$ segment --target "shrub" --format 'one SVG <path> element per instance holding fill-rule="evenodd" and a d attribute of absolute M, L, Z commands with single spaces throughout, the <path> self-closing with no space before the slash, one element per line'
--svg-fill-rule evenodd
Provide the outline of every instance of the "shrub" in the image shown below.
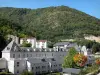
<path fill-rule="evenodd" d="M 76 52 L 75 48 L 71 48 L 68 52 L 68 55 L 64 57 L 64 62 L 62 66 L 64 67 L 62 68 L 76 68 L 76 65 L 73 59 L 73 57 L 77 54 L 77 50 Z"/>
<path fill-rule="evenodd" d="M 19 75 L 35 75 L 31 72 L 25 71 L 21 74 Z"/>
<path fill-rule="evenodd" d="M 83 67 L 84 66 L 87 60 L 87 57 L 82 54 L 78 54 L 80 53 L 76 54 L 73 58 L 74 62 L 78 65 L 76 66 Z"/>
<path fill-rule="evenodd" d="M 96 59 L 95 63 L 98 65 L 100 65 L 100 59 Z"/>

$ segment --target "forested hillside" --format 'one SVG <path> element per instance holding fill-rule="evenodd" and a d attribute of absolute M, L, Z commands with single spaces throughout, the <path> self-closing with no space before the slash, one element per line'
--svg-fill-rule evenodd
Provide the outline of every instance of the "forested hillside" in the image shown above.
<path fill-rule="evenodd" d="M 16 24 L 18 23 L 14 23 L 10 21 L 9 21 L 6 19 L 1 19 L 0 17 L 0 58 L 1 56 L 1 52 L 3 48 L 4 50 L 4 48 L 8 43 L 10 41 L 8 41 L 6 36 L 9 34 L 15 35 L 19 35 L 22 34 L 21 31 L 22 30 L 20 25 Z"/>
<path fill-rule="evenodd" d="M 0 18 L 5 19 L 15 24 L 12 25 L 14 26 L 9 27 L 8 25 L 4 24 L 1 24 L 2 23 L 0 20 L 0 27 L 1 25 L 5 25 L 7 26 L 3 26 L 6 27 L 8 26 L 10 30 L 6 29 L 8 32 L 5 33 L 11 32 L 10 33 L 12 34 L 16 34 L 16 32 L 18 36 L 21 36 L 25 34 L 29 36 L 34 36 L 38 39 L 45 39 L 55 42 L 53 41 L 57 41 L 61 39 L 72 38 L 84 38 L 82 37 L 86 34 L 90 34 L 98 36 L 99 34 L 100 36 L 100 19 L 98 19 L 89 15 L 86 14 L 80 11 L 70 8 L 66 6 L 60 6 L 56 7 L 51 7 L 36 9 L 32 10 L 34 9 L 17 8 L 7 8 L 9 7 L 0 8 Z M 16 31 L 14 32 L 12 33 L 12 31 Z M 12 29 L 14 30 L 11 30 Z"/>

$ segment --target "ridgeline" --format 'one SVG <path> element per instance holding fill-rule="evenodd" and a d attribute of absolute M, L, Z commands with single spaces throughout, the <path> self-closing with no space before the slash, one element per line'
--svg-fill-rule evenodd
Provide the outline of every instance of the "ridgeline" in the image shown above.
<path fill-rule="evenodd" d="M 59 6 L 57 7 L 51 7 L 35 9 L 18 8 L 6 7 L 1 7 L 0 10 L 0 33 L 4 36 L 8 34 L 18 35 L 19 37 L 30 36 L 36 37 L 38 39 L 46 39 L 53 42 L 57 42 L 58 40 L 71 38 L 83 38 L 85 34 L 86 35 L 92 35 L 99 36 L 100 34 L 100 19 L 98 19 L 89 15 L 85 13 L 72 8 L 70 8 L 66 6 Z"/>

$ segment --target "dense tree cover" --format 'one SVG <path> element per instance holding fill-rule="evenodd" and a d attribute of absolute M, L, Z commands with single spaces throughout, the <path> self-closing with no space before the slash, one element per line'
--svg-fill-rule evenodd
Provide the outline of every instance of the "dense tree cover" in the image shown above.
<path fill-rule="evenodd" d="M 32 36 L 34 36 L 38 39 L 46 39 L 54 42 L 55 40 L 55 42 L 59 40 L 59 39 L 74 38 L 79 37 L 77 38 L 85 36 L 83 35 L 86 34 L 100 35 L 100 30 L 99 32 L 100 26 L 100 19 L 98 19 L 94 17 L 88 15 L 80 11 L 78 11 L 74 9 L 70 8 L 66 6 L 59 6 L 57 7 L 52 7 L 37 9 L 31 10 L 33 9 L 17 8 L 10 8 L 6 7 L 4 8 L 0 8 L 0 18 L 3 18 L 15 23 L 16 23 L 18 24 L 13 26 L 18 26 L 19 24 L 22 28 L 21 32 L 22 31 L 25 34 Z M 12 30 L 8 31 L 8 32 L 12 32 L 10 31 Z M 23 36 L 22 33 L 21 36 Z M 19 31 L 19 28 L 18 29 Z"/>
<path fill-rule="evenodd" d="M 93 41 L 83 39 L 79 40 L 79 39 L 75 41 L 78 45 L 85 46 L 90 49 L 92 49 L 92 53 L 100 52 L 100 48 L 98 47 L 100 47 L 100 43 Z"/>
<path fill-rule="evenodd" d="M 0 34 L 4 36 L 5 36 L 6 39 L 6 35 L 11 34 L 11 35 L 15 35 L 20 37 L 24 37 L 28 36 L 28 34 L 23 32 L 22 30 L 23 30 L 22 26 L 16 22 L 11 21 L 7 19 L 0 18 Z"/>
<path fill-rule="evenodd" d="M 68 52 L 68 55 L 64 57 L 63 69 L 64 68 L 77 68 L 77 66 L 73 59 L 73 57 L 77 54 L 77 50 L 76 52 L 75 48 L 71 48 Z"/>
<path fill-rule="evenodd" d="M 0 10 L 0 35 L 5 39 L 6 35 L 9 34 L 18 35 L 19 37 L 23 37 L 32 36 L 37 38 L 38 39 L 48 39 L 46 40 L 50 41 L 48 46 L 52 47 L 53 44 L 59 40 L 69 38 L 83 38 L 84 35 L 88 34 L 96 35 L 96 36 L 100 35 L 100 19 L 98 19 L 82 12 L 68 7 L 66 6 L 60 6 L 56 7 L 50 7 L 38 9 L 34 9 L 18 8 L 1 7 Z M 2 46 L 1 43 L 0 45 Z"/>
<path fill-rule="evenodd" d="M 3 50 L 6 45 L 6 41 L 4 37 L 0 34 L 0 58 L 1 56 L 2 52 L 1 54 L 2 48 Z"/>
<path fill-rule="evenodd" d="M 21 26 L 16 23 L 14 23 L 6 19 L 1 19 L 0 17 L 0 58 L 1 56 L 1 52 L 4 48 L 6 45 L 7 44 L 8 44 L 7 38 L 6 37 L 8 34 L 17 35 L 20 33 L 21 33 Z"/>

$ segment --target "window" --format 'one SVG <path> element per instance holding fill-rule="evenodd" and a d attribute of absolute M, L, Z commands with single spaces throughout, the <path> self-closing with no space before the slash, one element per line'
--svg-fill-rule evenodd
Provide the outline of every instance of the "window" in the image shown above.
<path fill-rule="evenodd" d="M 37 54 L 36 55 L 37 57 Z"/>
<path fill-rule="evenodd" d="M 44 42 L 43 41 L 42 46 L 44 46 Z"/>
<path fill-rule="evenodd" d="M 17 73 L 19 73 L 19 70 L 17 70 Z"/>
<path fill-rule="evenodd" d="M 52 68 L 52 65 L 51 66 Z"/>
<path fill-rule="evenodd" d="M 20 54 L 19 53 L 18 58 L 20 58 Z"/>
<path fill-rule="evenodd" d="M 32 54 L 29 55 L 32 57 Z"/>
<path fill-rule="evenodd" d="M 48 64 L 48 69 L 50 67 Z"/>
<path fill-rule="evenodd" d="M 39 69 L 40 69 L 40 66 L 36 67 Z"/>
<path fill-rule="evenodd" d="M 33 71 L 34 67 L 32 67 L 32 69 Z"/>
<path fill-rule="evenodd" d="M 38 67 L 35 68 L 38 69 Z"/>
<path fill-rule="evenodd" d="M 27 56 L 28 58 L 28 53 Z"/>
<path fill-rule="evenodd" d="M 17 67 L 19 67 L 19 62 L 17 62 Z"/>
<path fill-rule="evenodd" d="M 23 58 L 25 58 L 25 54 L 23 54 Z"/>
<path fill-rule="evenodd" d="M 45 56 L 46 58 L 46 53 Z"/>
<path fill-rule="evenodd" d="M 51 58 L 52 61 L 57 61 L 53 58 Z"/>
<path fill-rule="evenodd" d="M 42 66 L 42 68 L 45 68 L 45 66 Z"/>
<path fill-rule="evenodd" d="M 7 51 L 8 50 L 11 48 L 7 47 Z"/>
<path fill-rule="evenodd" d="M 45 59 L 41 59 L 41 61 L 46 62 L 46 60 Z"/>
<path fill-rule="evenodd" d="M 52 55 L 53 57 L 53 52 Z"/>
<path fill-rule="evenodd" d="M 61 66 L 61 64 L 58 65 Z"/>
<path fill-rule="evenodd" d="M 15 58 L 15 54 L 13 54 L 13 58 Z"/>

